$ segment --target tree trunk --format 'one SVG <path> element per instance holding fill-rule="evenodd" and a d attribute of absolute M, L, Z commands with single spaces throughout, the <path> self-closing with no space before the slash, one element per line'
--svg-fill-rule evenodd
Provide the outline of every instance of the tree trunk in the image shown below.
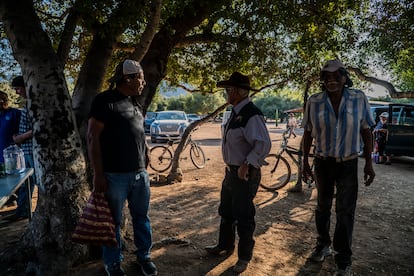
<path fill-rule="evenodd" d="M 183 150 L 184 150 L 184 146 L 187 142 L 189 136 L 194 130 L 195 129 L 203 124 L 212 118 L 214 118 L 223 110 L 230 104 L 226 103 L 225 103 L 203 119 L 193 123 L 189 126 L 188 126 L 183 134 L 182 138 L 180 142 L 173 155 L 172 166 L 169 174 L 167 177 L 167 183 L 170 184 L 174 181 L 178 180 L 179 174 L 178 172 L 180 167 L 179 160 L 180 160 L 180 156 Z"/>
<path fill-rule="evenodd" d="M 107 34 L 106 32 L 99 32 L 94 35 L 92 42 L 82 66 L 72 97 L 72 104 L 83 146 L 83 151 L 86 157 L 87 154 L 86 136 L 88 115 L 91 104 L 94 98 L 100 91 L 104 82 L 105 73 L 109 63 L 116 41 L 116 33 Z"/>
<path fill-rule="evenodd" d="M 0 16 L 4 25 L 4 29 L 12 47 L 15 58 L 20 63 L 29 96 L 29 109 L 32 116 L 35 168 L 40 185 L 38 205 L 32 220 L 25 232 L 20 246 L 25 248 L 15 248 L 16 256 L 20 256 L 35 263 L 39 275 L 59 275 L 65 271 L 85 253 L 85 247 L 73 244 L 70 240 L 70 236 L 87 195 L 87 187 L 85 179 L 85 161 L 81 149 L 81 143 L 76 124 L 62 66 L 52 47 L 51 42 L 43 30 L 30 1 L 2 0 L 0 6 Z"/>

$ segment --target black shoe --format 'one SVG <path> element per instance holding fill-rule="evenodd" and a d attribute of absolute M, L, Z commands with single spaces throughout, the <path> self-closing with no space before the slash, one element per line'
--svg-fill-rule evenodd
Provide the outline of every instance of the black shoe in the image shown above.
<path fill-rule="evenodd" d="M 339 265 L 334 275 L 335 276 L 350 276 L 351 274 L 351 265 L 348 265 L 344 267 L 339 267 Z"/>
<path fill-rule="evenodd" d="M 234 247 L 228 249 L 224 249 L 220 247 L 217 245 L 212 245 L 214 246 L 209 246 L 205 247 L 205 250 L 210 254 L 218 256 L 231 255 L 233 253 L 234 249 Z"/>
<path fill-rule="evenodd" d="M 238 274 L 239 274 L 243 272 L 247 269 L 249 262 L 249 261 L 239 259 L 235 265 L 234 264 L 233 271 Z"/>
<path fill-rule="evenodd" d="M 325 258 L 326 257 L 332 255 L 332 251 L 330 247 L 331 246 L 319 246 L 318 244 L 310 256 L 309 259 L 315 262 L 323 262 Z"/>
<path fill-rule="evenodd" d="M 121 267 L 119 262 L 117 262 L 110 266 L 106 265 L 105 266 L 105 270 L 108 276 L 122 276 L 126 275 L 124 271 Z"/>
<path fill-rule="evenodd" d="M 141 272 L 146 276 L 154 276 L 158 274 L 158 272 L 157 268 L 153 262 L 152 263 L 151 259 L 147 259 L 149 260 L 139 261 L 138 262 L 138 263 L 141 269 Z"/>

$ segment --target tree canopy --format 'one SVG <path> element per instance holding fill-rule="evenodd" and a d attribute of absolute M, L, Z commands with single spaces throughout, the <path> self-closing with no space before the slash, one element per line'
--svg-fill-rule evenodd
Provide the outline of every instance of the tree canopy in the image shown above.
<path fill-rule="evenodd" d="M 26 247 L 24 257 L 37 264 L 39 273 L 45 275 L 57 275 L 73 264 L 84 259 L 85 248 L 71 244 L 69 237 L 87 193 L 87 185 L 81 135 L 84 131 L 91 100 L 96 94 L 108 86 L 106 81 L 118 62 L 126 57 L 138 59 L 143 67 L 147 84 L 139 101 L 145 111 L 149 107 L 162 80 L 166 80 L 173 86 L 188 84 L 203 95 L 218 91 L 214 84 L 237 70 L 250 76 L 253 87 L 275 90 L 287 85 L 302 91 L 310 82 L 315 92 L 319 85 L 319 70 L 325 59 L 340 57 L 346 65 L 360 68 L 368 76 L 379 70 L 387 73 L 400 89 L 413 90 L 413 2 L 408 0 L 393 1 L 365 0 L 350 1 L 344 0 L 277 1 L 259 0 L 255 1 L 233 0 L 154 0 L 150 1 L 122 0 L 1 0 L 0 4 L 1 60 L 0 77 L 7 82 L 17 73 L 23 75 L 29 95 L 29 108 L 32 115 L 35 165 L 41 187 L 37 210 L 21 245 Z M 187 104 L 196 105 L 194 99 Z"/>

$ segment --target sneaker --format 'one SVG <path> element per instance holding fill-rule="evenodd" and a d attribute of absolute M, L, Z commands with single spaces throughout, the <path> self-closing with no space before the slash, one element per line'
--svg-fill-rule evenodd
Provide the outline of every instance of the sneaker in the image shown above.
<path fill-rule="evenodd" d="M 234 247 L 227 249 L 222 248 L 217 245 L 212 245 L 214 246 L 209 246 L 205 247 L 205 249 L 208 253 L 216 256 L 220 256 L 231 255 L 233 253 L 234 249 Z"/>
<path fill-rule="evenodd" d="M 141 269 L 142 273 L 146 276 L 154 276 L 158 274 L 157 268 L 156 267 L 154 263 L 149 259 L 148 260 L 140 261 L 138 261 L 138 263 Z"/>
<path fill-rule="evenodd" d="M 241 273 L 243 272 L 247 269 L 249 262 L 249 261 L 239 259 L 235 265 L 234 264 L 233 271 L 237 273 Z"/>
<path fill-rule="evenodd" d="M 351 265 L 347 265 L 346 267 L 342 268 L 340 268 L 338 267 L 334 275 L 335 276 L 351 276 Z"/>
<path fill-rule="evenodd" d="M 315 262 L 320 262 L 324 261 L 325 257 L 333 255 L 332 254 L 332 252 L 330 246 L 316 246 L 314 250 L 310 256 L 309 259 Z"/>
<path fill-rule="evenodd" d="M 105 270 L 108 276 L 122 276 L 126 275 L 123 269 L 121 267 L 119 262 L 115 263 L 111 266 L 105 265 Z"/>

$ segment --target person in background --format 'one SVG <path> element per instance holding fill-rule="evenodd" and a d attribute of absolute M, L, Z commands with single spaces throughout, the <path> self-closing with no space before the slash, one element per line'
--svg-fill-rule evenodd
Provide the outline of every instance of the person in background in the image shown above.
<path fill-rule="evenodd" d="M 261 177 L 260 167 L 265 164 L 264 159 L 271 149 L 271 142 L 262 112 L 253 104 L 248 96 L 251 89 L 249 77 L 235 71 L 228 80 L 218 82 L 217 86 L 226 88 L 227 102 L 233 106 L 232 113 L 224 128 L 222 147 L 223 158 L 226 165 L 225 176 L 222 185 L 219 212 L 221 217 L 218 244 L 204 248 L 209 253 L 215 255 L 229 255 L 233 253 L 235 245 L 235 233 L 236 229 L 239 236 L 238 251 L 238 260 L 233 269 L 237 274 L 245 271 L 253 255 L 254 242 L 253 235 L 255 228 L 255 207 L 253 201 L 256 194 Z"/>
<path fill-rule="evenodd" d="M 335 187 L 336 189 L 336 224 L 333 239 L 333 247 L 336 252 L 335 259 L 337 267 L 336 275 L 351 275 L 352 238 L 355 212 L 358 190 L 358 155 L 361 137 L 364 144 L 364 155 L 365 159 L 364 174 L 365 185 L 369 186 L 373 181 L 375 175 L 372 165 L 371 155 L 372 151 L 372 135 L 370 127 L 374 125 L 368 101 L 364 93 L 358 90 L 351 90 L 352 82 L 343 64 L 338 60 L 329 60 L 322 69 L 320 76 L 322 92 L 313 95 L 308 99 L 303 120 L 304 133 L 302 144 L 304 153 L 303 160 L 302 174 L 305 181 L 313 177 L 308 158 L 313 138 L 315 141 L 314 174 L 317 190 L 317 205 L 315 213 L 316 230 L 318 234 L 316 247 L 310 256 L 311 261 L 321 262 L 328 256 L 332 254 L 331 248 L 330 223 L 331 211 Z"/>
<path fill-rule="evenodd" d="M 150 183 L 147 169 L 148 161 L 147 154 L 148 150 L 145 139 L 144 120 L 141 107 L 136 99 L 143 91 L 145 84 L 143 69 L 137 61 L 127 59 L 117 66 L 114 76 L 109 80 L 111 84 L 110 89 L 97 95 L 93 101 L 90 112 L 88 124 L 88 153 L 94 173 L 93 180 L 94 191 L 105 193 L 114 220 L 118 247 L 103 247 L 103 258 L 107 275 L 124 275 L 124 271 L 121 267 L 122 259 L 120 229 L 124 204 L 127 199 L 132 220 L 137 261 L 144 275 L 157 275 L 158 271 L 151 259 L 150 251 L 152 244 L 152 231 L 148 214 L 150 199 Z"/>
<path fill-rule="evenodd" d="M 380 119 L 373 131 L 373 132 L 377 146 L 379 157 L 378 163 L 381 164 L 391 165 L 391 157 L 390 155 L 386 153 L 385 148 L 387 142 L 388 130 L 388 125 L 387 123 L 389 115 L 388 112 L 382 112 L 379 117 Z M 384 155 L 386 158 L 385 162 L 384 160 Z"/>
<path fill-rule="evenodd" d="M 296 136 L 295 129 L 296 129 L 298 124 L 297 125 L 297 120 L 294 115 L 293 113 L 289 113 L 289 119 L 288 117 L 287 127 L 289 134 L 288 138 L 290 138 L 292 134 L 293 135 L 295 139 L 297 135 Z"/>
<path fill-rule="evenodd" d="M 4 159 L 3 154 L 3 150 L 13 144 L 13 135 L 18 132 L 20 118 L 21 116 L 21 111 L 18 109 L 9 107 L 9 101 L 8 94 L 0 90 L 0 162 L 2 169 L 5 169 Z M 17 196 L 13 194 L 4 205 L 8 206 L 12 206 L 16 205 L 16 202 Z M 10 216 L 6 218 L 10 218 Z"/>
<path fill-rule="evenodd" d="M 21 117 L 21 111 L 18 109 L 9 107 L 9 101 L 8 94 L 0 90 L 0 163 L 4 163 L 3 150 L 13 144 L 13 135 L 18 133 L 20 119 Z"/>
<path fill-rule="evenodd" d="M 13 142 L 20 146 L 23 151 L 26 165 L 25 167 L 34 168 L 33 152 L 32 133 L 32 129 L 31 118 L 26 104 L 25 108 L 22 109 L 21 113 L 21 117 L 19 125 L 19 129 L 18 134 L 13 135 Z M 5 218 L 10 221 L 15 221 L 20 219 L 29 218 L 30 207 L 27 201 L 27 197 L 29 192 L 27 186 L 23 184 L 19 189 L 17 193 L 18 196 L 17 201 L 17 207 L 15 212 L 12 216 Z M 22 76 L 16 76 L 12 81 L 11 85 L 18 95 L 27 100 L 27 97 L 24 81 Z M 30 194 L 32 194 L 34 186 L 37 180 L 34 173 L 30 178 Z"/>

